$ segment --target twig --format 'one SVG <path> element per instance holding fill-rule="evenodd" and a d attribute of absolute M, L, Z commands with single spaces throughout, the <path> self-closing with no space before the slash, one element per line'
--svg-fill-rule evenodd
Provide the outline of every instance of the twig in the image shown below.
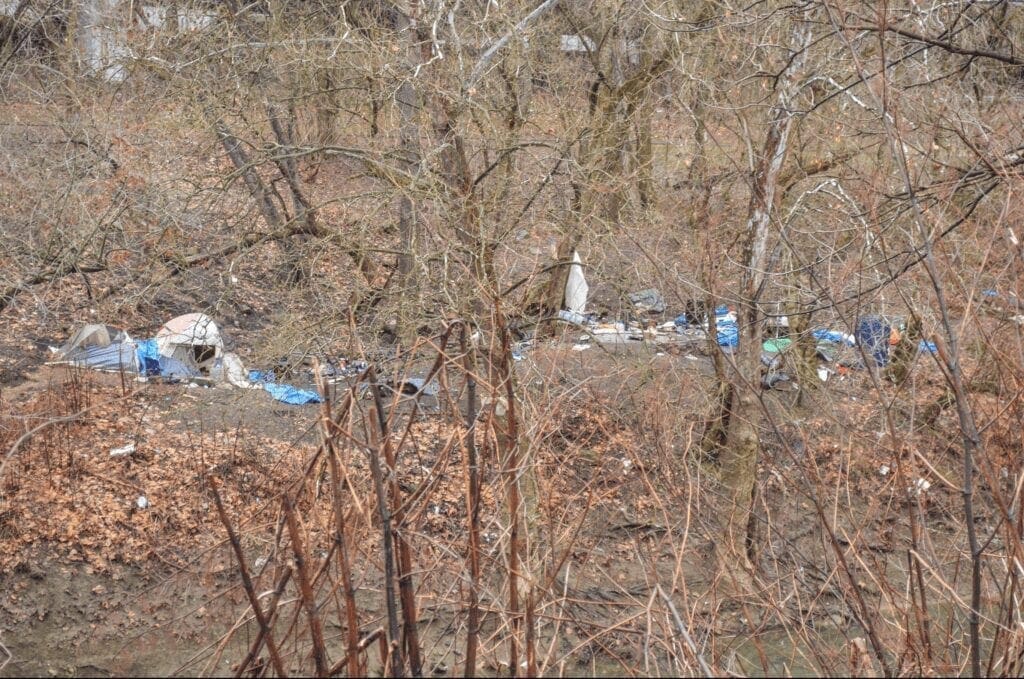
<path fill-rule="evenodd" d="M 705 677 L 711 677 L 715 676 L 707 662 L 699 652 L 694 641 L 689 633 L 685 624 L 678 612 L 672 600 L 662 588 L 660 583 L 656 583 L 655 588 L 659 595 L 665 603 L 672 615 L 676 627 L 682 637 L 699 665 Z"/>
<path fill-rule="evenodd" d="M 274 639 L 267 619 L 259 603 L 258 598 L 245 562 L 240 542 L 228 518 L 217 488 L 219 482 L 213 477 L 209 477 L 208 481 L 215 503 L 219 517 L 227 532 L 238 563 L 239 570 L 247 596 L 261 630 L 266 639 L 266 643 L 276 672 L 281 677 L 288 677 L 281 660 L 277 645 Z"/>
<path fill-rule="evenodd" d="M 291 499 L 286 494 L 282 499 L 282 507 L 286 517 L 286 522 L 292 546 L 302 602 L 308 617 L 313 647 L 313 657 L 316 668 L 317 676 L 327 676 L 327 657 L 324 643 L 322 626 L 316 607 L 315 599 L 310 582 L 306 562 L 306 555 Z"/>

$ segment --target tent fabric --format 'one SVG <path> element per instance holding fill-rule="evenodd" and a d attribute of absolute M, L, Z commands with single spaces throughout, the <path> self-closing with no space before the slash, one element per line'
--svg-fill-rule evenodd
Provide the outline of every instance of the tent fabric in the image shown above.
<path fill-rule="evenodd" d="M 162 326 L 156 336 L 157 347 L 160 355 L 173 358 L 186 365 L 193 367 L 209 364 L 222 356 L 224 345 L 219 329 L 211 318 L 201 313 L 190 313 L 172 319 Z"/>
<path fill-rule="evenodd" d="M 164 356 L 160 354 L 157 339 L 149 339 L 136 342 L 136 355 L 139 373 L 148 376 L 159 376 L 171 379 L 186 379 L 199 376 L 199 370 L 171 356 Z"/>
<path fill-rule="evenodd" d="M 57 352 L 62 358 L 69 360 L 75 360 L 81 357 L 87 349 L 108 347 L 116 343 L 130 342 L 131 338 L 127 332 L 117 327 L 101 324 L 87 324 L 79 329 Z"/>
<path fill-rule="evenodd" d="M 129 341 L 111 344 L 104 346 L 88 346 L 80 347 L 74 351 L 72 356 L 65 360 L 72 365 L 98 370 L 122 371 L 134 374 L 139 370 L 136 355 L 136 346 L 134 342 Z"/>

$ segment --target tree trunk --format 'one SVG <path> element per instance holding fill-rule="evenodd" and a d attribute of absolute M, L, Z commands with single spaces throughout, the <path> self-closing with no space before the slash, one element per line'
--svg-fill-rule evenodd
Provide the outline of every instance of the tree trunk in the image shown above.
<path fill-rule="evenodd" d="M 97 76 L 103 80 L 111 82 L 121 82 L 125 76 L 124 70 L 114 62 L 118 54 L 125 49 L 124 29 L 119 26 L 118 16 L 121 0 L 86 0 L 79 5 L 76 26 L 76 40 L 78 44 L 83 71 L 87 74 Z"/>
<path fill-rule="evenodd" d="M 802 66 L 811 35 L 810 30 L 794 29 L 794 49 L 798 51 L 783 74 L 777 101 L 771 110 L 768 133 L 760 159 L 752 175 L 751 195 L 746 226 L 745 263 L 740 282 L 738 305 L 739 344 L 732 360 L 729 386 L 730 392 L 726 442 L 721 458 L 721 476 L 728 502 L 721 527 L 725 550 L 720 554 L 721 564 L 734 578 L 735 584 L 742 586 L 753 572 L 752 549 L 749 527 L 758 464 L 760 407 L 758 395 L 760 390 L 762 329 L 759 299 L 763 288 L 770 220 L 780 171 L 787 154 L 789 135 L 796 114 L 790 107 L 797 90 L 796 75 Z"/>

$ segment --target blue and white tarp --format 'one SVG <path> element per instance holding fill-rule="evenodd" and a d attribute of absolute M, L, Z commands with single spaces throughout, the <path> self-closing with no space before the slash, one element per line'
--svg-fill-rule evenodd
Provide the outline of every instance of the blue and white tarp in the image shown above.
<path fill-rule="evenodd" d="M 138 365 L 138 372 L 147 376 L 159 376 L 170 379 L 187 379 L 200 376 L 198 371 L 176 359 L 160 354 L 156 339 L 140 340 L 136 344 L 136 353 Z"/>
<path fill-rule="evenodd" d="M 717 342 L 719 346 L 727 348 L 734 348 L 738 346 L 739 334 L 738 324 L 735 314 L 731 313 L 726 306 L 718 306 L 715 311 L 716 335 Z"/>
<path fill-rule="evenodd" d="M 812 331 L 813 337 L 818 340 L 839 344 L 844 344 L 851 347 L 855 345 L 856 341 L 854 337 L 840 331 L 834 330 L 818 329 Z"/>
<path fill-rule="evenodd" d="M 65 360 L 72 365 L 98 370 L 122 371 L 134 374 L 138 372 L 138 367 L 135 342 L 121 342 L 102 347 L 95 346 L 85 347 L 80 347 L 67 356 Z"/>

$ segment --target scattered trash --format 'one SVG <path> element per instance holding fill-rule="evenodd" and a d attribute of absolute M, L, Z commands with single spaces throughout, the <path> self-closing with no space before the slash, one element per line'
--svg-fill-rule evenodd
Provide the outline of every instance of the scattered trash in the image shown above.
<path fill-rule="evenodd" d="M 404 395 L 411 396 L 416 395 L 421 393 L 428 396 L 436 396 L 440 390 L 437 382 L 426 383 L 424 379 L 413 377 L 407 377 L 383 386 L 390 391 L 397 391 Z"/>
<path fill-rule="evenodd" d="M 779 338 L 783 338 L 789 332 L 789 323 L 788 316 L 770 316 L 765 319 L 765 328 L 768 335 Z"/>
<path fill-rule="evenodd" d="M 586 343 L 578 343 L 573 345 L 572 350 L 578 352 L 587 350 L 591 348 L 591 345 Z"/>
<path fill-rule="evenodd" d="M 628 295 L 628 299 L 634 306 L 638 310 L 656 314 L 663 313 L 666 309 L 665 300 L 660 291 L 654 288 L 639 291 Z"/>
<path fill-rule="evenodd" d="M 704 326 L 707 321 L 707 312 L 705 302 L 697 300 L 688 300 L 685 305 L 684 312 L 675 318 L 673 324 L 678 328 L 693 326 Z"/>
<path fill-rule="evenodd" d="M 918 478 L 912 487 L 908 488 L 908 492 L 913 494 L 915 496 L 919 496 L 923 493 L 927 492 L 931 486 L 930 482 L 922 478 Z"/>
<path fill-rule="evenodd" d="M 937 353 L 937 347 L 936 343 L 924 340 L 920 340 L 918 347 L 918 352 L 924 352 L 926 351 L 934 354 Z"/>
<path fill-rule="evenodd" d="M 569 310 L 560 310 L 557 314 L 557 316 L 560 320 L 577 325 L 584 325 L 588 322 L 588 317 L 582 313 Z"/>
<path fill-rule="evenodd" d="M 146 509 L 150 507 L 150 501 L 144 496 L 140 495 L 136 501 L 136 506 L 140 509 Z"/>
<path fill-rule="evenodd" d="M 848 346 L 855 346 L 857 340 L 854 336 L 835 330 L 818 329 L 812 331 L 812 335 L 815 339 L 836 344 L 844 344 Z"/>
<path fill-rule="evenodd" d="M 762 380 L 762 387 L 765 389 L 771 389 L 776 388 L 791 381 L 790 375 L 782 372 L 769 372 Z"/>
<path fill-rule="evenodd" d="M 591 330 L 591 334 L 596 335 L 601 335 L 623 333 L 626 331 L 625 323 L 619 322 L 609 324 L 600 324 Z"/>
<path fill-rule="evenodd" d="M 715 312 L 716 332 L 717 342 L 719 346 L 729 348 L 734 348 L 738 346 L 739 336 L 739 330 L 735 314 L 724 305 L 716 308 Z"/>
<path fill-rule="evenodd" d="M 133 442 L 124 446 L 110 450 L 109 455 L 114 458 L 130 456 L 136 449 L 136 444 Z"/>
<path fill-rule="evenodd" d="M 792 345 L 792 340 L 788 338 L 779 338 L 775 339 L 770 339 L 764 342 L 762 346 L 764 352 L 771 353 L 781 353 Z"/>
<path fill-rule="evenodd" d="M 761 355 L 761 360 L 762 364 L 773 370 L 779 368 L 782 362 L 780 356 L 771 353 L 763 352 Z"/>
<path fill-rule="evenodd" d="M 888 475 L 890 471 L 890 467 L 887 465 L 883 464 L 879 469 L 879 474 L 883 476 L 884 476 Z"/>
<path fill-rule="evenodd" d="M 819 378 L 822 382 L 827 382 L 831 375 L 831 371 L 823 367 L 819 367 L 817 370 L 817 374 Z"/>

